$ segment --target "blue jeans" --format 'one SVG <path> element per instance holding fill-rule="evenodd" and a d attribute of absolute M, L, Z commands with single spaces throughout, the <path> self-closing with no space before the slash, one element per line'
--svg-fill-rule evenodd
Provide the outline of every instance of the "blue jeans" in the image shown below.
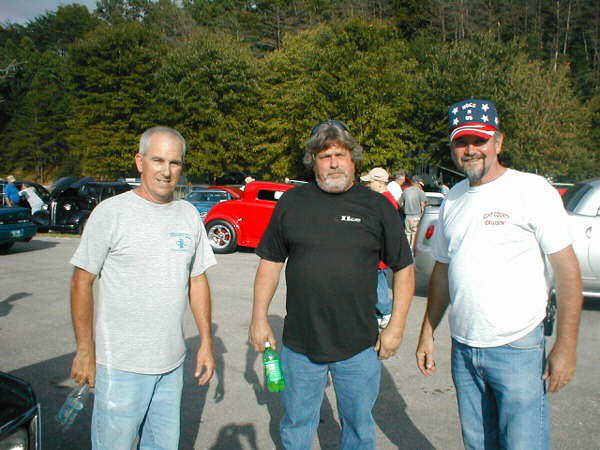
<path fill-rule="evenodd" d="M 456 390 L 464 444 L 466 449 L 477 449 L 538 450 L 550 448 L 550 428 L 548 414 L 547 396 L 543 374 L 545 367 L 545 340 L 542 326 L 538 326 L 527 335 L 509 344 L 490 348 L 475 348 L 452 340 L 452 374 Z"/>
<path fill-rule="evenodd" d="M 388 274 L 391 270 L 386 268 L 387 269 L 377 269 L 377 298 L 376 311 L 378 316 L 389 315 L 392 311 L 392 302 L 389 294 L 388 281 Z"/>
<path fill-rule="evenodd" d="M 282 367 L 287 386 L 281 395 L 284 411 L 280 426 L 282 442 L 286 450 L 310 450 L 319 421 L 320 409 L 325 390 L 328 372 L 330 371 L 336 396 L 342 431 L 340 449 L 358 450 L 376 449 L 375 426 L 371 411 L 378 396 L 381 374 L 381 363 L 376 352 L 370 347 L 348 359 L 331 363 L 315 363 L 305 355 L 293 351 L 283 345 L 281 355 Z"/>
<path fill-rule="evenodd" d="M 183 381 L 183 365 L 168 373 L 157 375 L 148 375 L 122 371 L 97 365 L 95 395 L 92 422 L 92 449 L 97 450 L 130 450 L 137 437 L 139 437 L 139 449 L 177 449 L 180 429 L 180 404 Z"/>

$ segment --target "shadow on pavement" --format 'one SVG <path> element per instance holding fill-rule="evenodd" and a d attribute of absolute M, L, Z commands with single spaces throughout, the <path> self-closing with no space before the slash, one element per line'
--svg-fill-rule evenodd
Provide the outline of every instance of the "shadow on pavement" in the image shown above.
<path fill-rule="evenodd" d="M 9 296 L 5 299 L 0 302 L 0 317 L 8 316 L 13 307 L 12 303 L 13 303 L 26 297 L 32 296 L 32 294 L 23 292 L 21 293 L 16 293 Z"/>
<path fill-rule="evenodd" d="M 56 450 L 83 450 L 91 448 L 90 431 L 93 396 L 89 398 L 85 408 L 79 415 L 71 428 L 66 432 L 62 431 L 54 419 L 55 415 L 64 401 L 74 384 L 70 379 L 70 371 L 74 352 L 16 370 L 10 373 L 31 383 L 35 391 L 42 408 L 42 448 Z M 198 386 L 194 377 L 195 359 L 198 346 L 198 336 L 186 339 L 187 354 L 184 364 L 184 381 L 182 401 L 180 449 L 193 449 L 199 430 L 206 401 L 208 386 Z M 217 368 L 215 376 L 218 384 L 215 397 L 216 403 L 223 399 L 224 392 L 223 355 L 226 351 L 223 341 L 217 335 L 215 326 L 214 347 Z"/>
<path fill-rule="evenodd" d="M 16 242 L 13 247 L 6 251 L 0 253 L 5 254 L 11 254 L 24 253 L 41 250 L 52 248 L 57 246 L 60 242 L 50 242 L 46 240 L 36 240 L 35 238 L 29 242 Z"/>

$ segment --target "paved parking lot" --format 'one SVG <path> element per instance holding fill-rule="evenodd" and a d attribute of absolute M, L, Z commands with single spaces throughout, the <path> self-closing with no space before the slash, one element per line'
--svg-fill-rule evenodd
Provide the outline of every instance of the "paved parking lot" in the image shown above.
<path fill-rule="evenodd" d="M 72 386 L 68 378 L 74 347 L 69 314 L 69 282 L 71 270 L 68 261 L 78 243 L 79 239 L 40 237 L 28 243 L 18 243 L 9 254 L 0 255 L 0 369 L 31 381 L 42 403 L 44 443 L 46 449 L 89 449 L 89 425 L 91 408 L 87 408 L 69 433 L 59 432 L 52 418 Z M 263 390 L 261 366 L 256 354 L 247 345 L 247 329 L 250 317 L 252 284 L 258 259 L 253 252 L 240 252 L 230 255 L 217 255 L 218 265 L 208 271 L 213 295 L 215 347 L 218 366 L 217 375 L 206 388 L 193 385 L 191 364 L 197 345 L 197 335 L 190 313 L 186 318 L 185 326 L 189 356 L 186 362 L 180 449 L 272 449 L 278 444 L 277 427 L 281 412 L 277 396 Z M 425 287 L 421 281 L 412 307 L 402 352 L 384 364 L 381 393 L 374 412 L 377 425 L 378 449 L 462 449 L 454 392 L 449 372 L 449 336 L 446 320 L 437 335 L 439 372 L 434 377 L 425 378 L 417 371 L 413 355 L 425 303 Z M 578 372 L 575 381 L 564 391 L 551 396 L 554 449 L 599 449 L 600 435 L 600 301 L 587 301 L 582 320 Z M 315 448 L 336 449 L 339 434 L 334 391 L 329 386 L 323 406 Z M 271 323 L 280 336 L 284 315 L 284 290 L 279 288 L 271 308 Z"/>

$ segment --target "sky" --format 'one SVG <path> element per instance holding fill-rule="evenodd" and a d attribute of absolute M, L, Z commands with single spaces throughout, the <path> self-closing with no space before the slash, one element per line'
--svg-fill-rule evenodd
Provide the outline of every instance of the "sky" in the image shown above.
<path fill-rule="evenodd" d="M 59 6 L 75 3 L 84 4 L 91 12 L 95 10 L 96 0 L 6 0 L 0 0 L 0 23 L 15 23 L 24 24 L 47 12 L 55 12 Z"/>

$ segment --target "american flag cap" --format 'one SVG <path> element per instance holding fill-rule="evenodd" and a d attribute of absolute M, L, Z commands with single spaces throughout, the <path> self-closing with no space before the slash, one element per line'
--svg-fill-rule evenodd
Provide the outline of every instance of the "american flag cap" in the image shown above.
<path fill-rule="evenodd" d="M 494 133 L 499 130 L 499 118 L 497 113 L 495 104 L 489 100 L 467 99 L 454 104 L 448 109 L 449 125 L 451 130 L 450 139 L 452 141 L 464 135 L 473 135 L 488 139 L 492 137 Z"/>

